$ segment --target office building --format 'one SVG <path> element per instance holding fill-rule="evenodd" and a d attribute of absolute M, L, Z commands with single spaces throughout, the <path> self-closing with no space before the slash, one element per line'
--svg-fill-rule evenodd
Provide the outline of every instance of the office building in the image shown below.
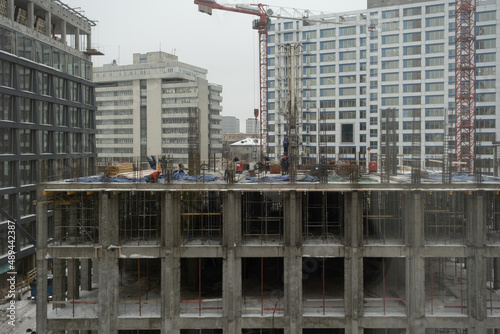
<path fill-rule="evenodd" d="M 240 133 L 240 120 L 234 116 L 223 116 L 222 119 L 222 133 L 225 134 L 235 134 Z"/>
<path fill-rule="evenodd" d="M 281 156 L 283 139 L 287 132 L 286 118 L 287 89 L 285 84 L 286 72 L 284 66 L 287 45 L 297 45 L 297 56 L 302 77 L 296 87 L 300 101 L 299 133 L 300 163 L 318 162 L 321 155 L 332 161 L 355 161 L 363 165 L 383 158 L 387 146 L 395 146 L 399 164 L 407 164 L 412 160 L 424 167 L 442 168 L 446 156 L 455 149 L 455 7 L 455 2 L 437 1 L 368 1 L 368 10 L 326 15 L 320 20 L 337 22 L 330 24 L 312 20 L 272 20 L 268 37 L 269 109 L 270 154 Z M 476 138 L 476 165 L 483 173 L 491 173 L 500 129 L 497 125 L 500 100 L 495 87 L 499 75 L 496 71 L 500 61 L 497 56 L 497 40 L 500 33 L 497 22 L 499 1 L 478 1 L 476 12 Z"/>
<path fill-rule="evenodd" d="M 253 118 L 249 118 L 247 119 L 246 120 L 246 133 L 249 134 L 259 134 L 260 132 L 260 124 L 259 119 Z"/>
<path fill-rule="evenodd" d="M 97 151 L 100 162 L 113 160 L 118 161 L 145 161 L 145 155 L 165 156 L 188 165 L 189 155 L 197 156 L 196 161 L 206 161 L 215 154 L 219 158 L 222 151 L 221 132 L 222 86 L 209 83 L 206 78 L 207 70 L 178 61 L 178 56 L 162 52 L 152 52 L 145 54 L 134 54 L 132 65 L 108 64 L 95 69 L 96 95 L 98 110 L 96 119 L 97 125 Z"/>
<path fill-rule="evenodd" d="M 91 56 L 100 53 L 91 48 L 91 27 L 96 24 L 60 1 L 30 0 L 0 0 L 0 149 L 0 206 L 8 215 L 0 214 L 0 281 L 1 299 L 5 296 L 7 281 L 6 271 L 17 271 L 17 284 L 28 278 L 35 266 L 35 247 L 31 239 L 39 229 L 35 227 L 35 215 L 36 183 L 83 176 L 95 173 L 95 108 Z M 8 261 L 8 239 L 9 220 L 16 221 L 15 248 L 16 258 L 14 267 L 10 267 Z"/>

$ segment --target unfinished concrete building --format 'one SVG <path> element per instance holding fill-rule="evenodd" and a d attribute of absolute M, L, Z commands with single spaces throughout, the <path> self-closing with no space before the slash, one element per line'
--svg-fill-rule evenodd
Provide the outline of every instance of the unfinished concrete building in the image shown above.
<path fill-rule="evenodd" d="M 217 333 L 282 333 L 305 334 L 334 333 L 499 333 L 500 326 L 500 185 L 491 183 L 418 184 L 402 183 L 295 183 L 233 183 L 108 183 L 55 182 L 38 185 L 37 209 L 38 229 L 37 265 L 40 278 L 52 272 L 54 301 L 47 303 L 47 281 L 39 280 L 37 292 L 37 331 L 41 333 L 112 333 L 184 334 Z"/>

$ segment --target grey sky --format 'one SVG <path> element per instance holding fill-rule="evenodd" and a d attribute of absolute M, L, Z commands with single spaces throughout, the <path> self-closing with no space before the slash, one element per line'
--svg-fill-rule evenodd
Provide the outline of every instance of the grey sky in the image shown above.
<path fill-rule="evenodd" d="M 73 8 L 80 7 L 89 19 L 99 21 L 93 31 L 93 46 L 103 52 L 105 56 L 93 56 L 94 66 L 101 66 L 116 60 L 121 65 L 132 64 L 132 53 L 143 53 L 160 50 L 178 55 L 180 61 L 207 69 L 209 82 L 223 85 L 223 116 L 235 116 L 240 119 L 242 131 L 246 119 L 253 116 L 253 109 L 259 107 L 258 70 L 258 33 L 250 27 L 254 16 L 222 11 L 214 11 L 212 16 L 199 12 L 192 0 L 67 0 L 63 1 Z M 334 0 L 271 0 L 264 2 L 271 6 L 315 10 L 335 13 L 358 10 L 366 8 L 366 0 L 352 0 L 348 1 Z M 218 0 L 220 4 L 256 3 L 252 1 Z"/>

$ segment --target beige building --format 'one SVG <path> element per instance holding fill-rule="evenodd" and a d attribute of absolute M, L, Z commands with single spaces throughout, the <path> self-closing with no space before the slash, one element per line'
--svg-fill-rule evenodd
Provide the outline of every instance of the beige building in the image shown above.
<path fill-rule="evenodd" d="M 96 95 L 98 110 L 96 123 L 98 132 L 97 137 L 97 149 L 100 160 L 112 158 L 116 160 L 135 161 L 142 161 L 146 155 L 165 156 L 184 163 L 189 163 L 189 157 L 196 156 L 202 163 L 215 155 L 219 157 L 222 151 L 221 132 L 222 86 L 209 83 L 207 79 L 207 70 L 180 62 L 177 56 L 162 52 L 153 52 L 145 54 L 134 54 L 132 65 L 109 64 L 95 69 L 94 77 L 97 84 Z"/>

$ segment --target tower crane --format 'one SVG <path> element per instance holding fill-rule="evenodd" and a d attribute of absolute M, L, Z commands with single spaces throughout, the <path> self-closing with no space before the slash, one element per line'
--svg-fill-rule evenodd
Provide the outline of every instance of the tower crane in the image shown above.
<path fill-rule="evenodd" d="M 218 4 L 215 0 L 194 0 L 194 4 L 197 4 L 199 11 L 211 15 L 213 9 L 228 11 L 244 14 L 259 16 L 253 22 L 252 28 L 258 31 L 259 37 L 259 61 L 260 95 L 260 161 L 264 160 L 269 154 L 268 121 L 268 77 L 267 54 L 267 43 L 268 29 L 271 18 L 276 18 L 300 20 L 306 25 L 314 22 L 321 23 L 348 24 L 342 21 L 342 17 L 337 18 L 334 14 L 322 12 L 315 12 L 308 10 L 304 10 L 285 8 L 275 8 L 265 4 L 225 5 Z M 254 110 L 255 117 L 259 116 L 258 110 Z"/>

